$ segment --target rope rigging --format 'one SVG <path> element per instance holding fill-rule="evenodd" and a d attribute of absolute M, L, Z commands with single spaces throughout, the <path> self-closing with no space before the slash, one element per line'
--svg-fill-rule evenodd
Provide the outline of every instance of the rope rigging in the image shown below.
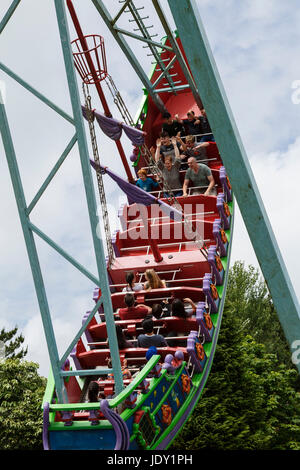
<path fill-rule="evenodd" d="M 109 267 L 110 267 L 115 258 L 112 242 L 106 199 L 104 185 L 102 175 L 98 170 L 96 173 L 97 177 L 98 187 L 102 212 L 104 228 L 105 233 L 108 256 L 108 263 Z M 91 104 L 91 97 L 89 93 L 88 85 L 83 83 L 82 86 L 85 100 L 85 104 L 90 134 L 94 160 L 96 164 L 100 165 L 100 161 L 96 136 L 94 122 L 93 112 Z"/>

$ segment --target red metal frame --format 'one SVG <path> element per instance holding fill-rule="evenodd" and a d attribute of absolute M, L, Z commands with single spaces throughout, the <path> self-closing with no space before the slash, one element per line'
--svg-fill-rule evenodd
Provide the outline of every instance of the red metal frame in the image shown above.
<path fill-rule="evenodd" d="M 76 13 L 73 4 L 71 0 L 67 0 L 67 5 L 75 28 L 79 38 L 75 41 L 79 41 L 89 69 L 90 71 L 91 79 L 95 85 L 106 116 L 108 117 L 112 117 L 111 113 L 101 86 L 98 74 L 93 62 L 91 54 L 89 48 L 88 43 L 86 38 L 93 36 L 94 35 L 85 36 L 82 30 Z M 126 172 L 128 180 L 133 183 L 134 181 L 120 140 L 116 140 L 116 145 Z M 102 44 L 102 51 L 104 48 L 104 44 Z"/>
<path fill-rule="evenodd" d="M 82 44 L 79 38 L 76 39 L 71 42 L 73 49 L 74 64 L 84 83 L 89 84 L 96 84 L 96 81 L 99 82 L 106 78 L 108 74 L 107 69 L 106 55 L 105 50 L 103 37 L 99 35 L 88 35 L 84 37 L 89 50 L 86 51 L 81 48 Z M 86 57 L 87 52 L 88 52 L 93 62 L 97 63 L 97 68 L 95 68 L 95 73 L 97 78 L 91 73 Z"/>

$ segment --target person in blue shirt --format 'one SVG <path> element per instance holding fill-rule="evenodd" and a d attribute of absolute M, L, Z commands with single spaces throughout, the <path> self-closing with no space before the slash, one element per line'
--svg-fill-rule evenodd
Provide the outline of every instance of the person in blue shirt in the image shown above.
<path fill-rule="evenodd" d="M 140 169 L 137 174 L 138 174 L 139 178 L 136 183 L 137 186 L 145 191 L 150 192 L 154 191 L 159 189 L 159 185 L 158 182 L 147 176 L 147 171 L 144 169 Z"/>

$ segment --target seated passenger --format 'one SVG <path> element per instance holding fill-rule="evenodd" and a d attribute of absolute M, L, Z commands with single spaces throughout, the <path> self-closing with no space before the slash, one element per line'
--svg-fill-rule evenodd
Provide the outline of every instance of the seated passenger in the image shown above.
<path fill-rule="evenodd" d="M 147 176 L 147 170 L 143 169 L 140 169 L 137 174 L 138 174 L 139 178 L 136 182 L 136 185 L 140 188 L 147 192 L 151 192 L 154 191 L 159 188 L 159 186 L 158 182 Z"/>
<path fill-rule="evenodd" d="M 146 359 L 149 361 L 153 355 L 157 355 L 158 354 L 157 350 L 155 346 L 150 346 L 146 353 Z"/>
<path fill-rule="evenodd" d="M 180 145 L 177 141 L 175 137 L 170 138 L 169 134 L 166 132 L 162 132 L 156 142 L 155 162 L 156 161 L 158 161 L 160 157 L 163 158 L 168 157 L 166 156 L 171 156 L 173 162 L 176 158 L 180 158 Z"/>
<path fill-rule="evenodd" d="M 171 310 L 172 316 L 178 317 L 181 318 L 188 318 L 194 314 L 195 314 L 197 308 L 194 302 L 189 298 L 184 298 L 183 301 L 179 299 L 174 299 L 171 305 Z M 190 306 L 184 305 L 186 304 L 190 304 Z"/>
<path fill-rule="evenodd" d="M 130 371 L 127 366 L 127 360 L 124 358 L 121 362 L 121 367 L 123 380 L 130 379 L 132 375 Z M 109 373 L 107 377 L 107 380 L 112 381 L 114 380 L 114 375 L 113 373 Z M 107 364 L 108 368 L 112 368 L 112 363 L 111 358 L 107 358 Z"/>
<path fill-rule="evenodd" d="M 118 344 L 119 349 L 133 348 L 133 344 L 126 338 L 121 326 L 122 325 L 117 324 L 116 327 L 116 332 Z"/>
<path fill-rule="evenodd" d="M 213 136 L 211 128 L 209 122 L 207 118 L 206 112 L 204 108 L 201 108 L 201 116 L 199 116 L 200 124 L 201 134 L 207 134 L 209 135 L 205 135 L 200 138 L 200 142 L 215 142 L 214 136 Z"/>
<path fill-rule="evenodd" d="M 153 320 L 149 318 L 146 318 L 142 323 L 144 334 L 139 335 L 138 338 L 138 347 L 147 348 L 151 346 L 160 347 L 166 347 L 167 345 L 166 341 L 162 335 L 156 334 L 154 332 Z"/>
<path fill-rule="evenodd" d="M 186 319 L 190 317 L 196 313 L 196 306 L 193 301 L 189 298 L 184 298 L 183 301 L 179 299 L 174 299 L 171 305 L 172 316 L 180 318 Z M 186 339 L 180 340 L 182 339 L 175 339 L 186 335 L 184 332 L 172 331 L 167 334 L 166 339 L 167 342 L 170 347 L 177 347 L 175 346 L 186 347 Z M 191 304 L 189 306 L 184 304 Z M 172 339 L 168 339 L 171 337 Z"/>
<path fill-rule="evenodd" d="M 127 293 L 124 298 L 124 302 L 126 306 L 125 308 L 120 308 L 118 312 L 118 314 L 122 320 L 130 319 L 143 318 L 148 314 L 150 314 L 152 311 L 151 307 L 149 307 L 143 304 L 139 304 L 135 306 L 135 298 L 133 294 Z"/>
<path fill-rule="evenodd" d="M 179 197 L 183 195 L 181 187 L 180 174 L 181 162 L 181 158 L 176 157 L 174 163 L 172 161 L 172 156 L 166 156 L 163 163 L 161 157 L 157 162 L 157 167 L 161 170 L 163 178 L 163 185 L 165 182 L 164 189 L 170 189 L 175 197 Z M 165 191 L 163 196 L 167 198 L 172 195 Z"/>
<path fill-rule="evenodd" d="M 144 285 L 144 289 L 149 291 L 149 290 L 153 289 L 162 288 L 166 288 L 166 283 L 165 281 L 160 279 L 160 278 L 157 274 L 154 269 L 150 269 L 146 270 L 145 275 L 146 281 Z"/>
<path fill-rule="evenodd" d="M 88 388 L 88 402 L 90 403 L 94 403 L 99 401 L 99 396 L 100 388 L 98 383 L 94 381 L 91 381 Z"/>
<path fill-rule="evenodd" d="M 127 273 L 126 274 L 126 278 L 127 286 L 123 288 L 123 292 L 130 292 L 134 291 L 134 292 L 138 291 L 143 290 L 143 285 L 140 283 L 136 283 L 136 277 L 134 272 L 132 271 Z"/>
<path fill-rule="evenodd" d="M 165 307 L 161 304 L 155 304 L 153 305 L 152 306 L 152 316 L 157 319 L 163 318 L 169 316 L 169 313 L 168 308 L 163 308 Z"/>
<path fill-rule="evenodd" d="M 163 121 L 162 130 L 168 133 L 170 137 L 176 136 L 180 136 L 182 131 L 183 133 L 184 131 L 182 124 L 177 120 L 179 119 L 172 119 L 171 115 L 169 112 L 165 112 L 162 117 L 163 117 Z"/>
<path fill-rule="evenodd" d="M 206 159 L 206 149 L 209 145 L 209 143 L 207 142 L 203 142 L 199 144 L 195 144 L 195 137 L 192 135 L 188 135 L 184 141 L 180 139 L 179 141 L 181 144 L 181 149 L 182 153 L 185 157 L 180 160 L 185 164 L 181 166 L 183 170 L 188 168 L 187 162 L 188 158 L 193 157 L 194 157 L 198 162 Z"/>
<path fill-rule="evenodd" d="M 187 119 L 179 120 L 179 122 L 183 124 L 187 135 L 199 136 L 200 133 L 201 135 L 201 123 L 200 118 L 195 116 L 195 111 L 191 110 L 187 112 Z"/>
<path fill-rule="evenodd" d="M 198 163 L 194 157 L 190 157 L 188 160 L 188 164 L 189 168 L 186 172 L 183 187 L 183 196 L 187 197 L 187 191 L 190 180 L 196 188 L 190 193 L 193 195 L 197 194 L 212 195 L 218 195 L 215 186 L 215 181 L 212 175 L 210 168 L 206 165 L 202 163 Z"/>

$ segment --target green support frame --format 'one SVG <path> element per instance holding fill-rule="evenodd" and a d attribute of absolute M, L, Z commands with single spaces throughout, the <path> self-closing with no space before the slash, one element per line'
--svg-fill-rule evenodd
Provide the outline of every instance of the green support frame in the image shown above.
<path fill-rule="evenodd" d="M 209 118 L 210 124 L 229 177 L 246 227 L 263 274 L 271 295 L 279 318 L 292 352 L 297 347 L 300 337 L 300 313 L 299 304 L 282 257 L 260 195 L 227 98 L 200 16 L 195 0 L 167 0 L 175 21 L 197 88 L 201 91 L 201 98 Z M 300 372 L 300 364 L 296 364 L 299 372 Z"/>
<path fill-rule="evenodd" d="M 99 375 L 113 371 L 116 385 L 116 393 L 120 393 L 124 388 L 117 340 L 112 307 L 110 290 L 107 273 L 105 256 L 102 243 L 97 234 L 98 221 L 96 200 L 89 160 L 89 155 L 81 109 L 81 105 L 70 43 L 69 33 L 64 0 L 54 0 L 53 2 L 56 12 L 73 114 L 74 118 L 70 116 L 8 68 L 0 62 L 0 69 L 61 116 L 75 126 L 75 134 L 70 141 L 29 205 L 26 202 L 14 147 L 6 112 L 4 101 L 0 95 L 0 129 L 20 219 L 32 273 L 41 315 L 59 404 L 68 402 L 63 378 L 71 375 L 83 376 L 94 375 L 95 370 L 73 371 L 63 371 L 62 368 L 66 360 L 100 306 L 103 305 L 112 360 L 112 369 L 96 370 Z M 97 276 L 91 273 L 31 222 L 29 216 L 77 142 L 78 146 L 92 237 L 97 269 Z M 59 356 L 44 283 L 35 241 L 34 233 L 42 239 L 97 286 L 101 288 L 101 296 L 61 358 Z M 3 31 L 21 0 L 13 2 L 0 23 L 0 33 Z"/>
<path fill-rule="evenodd" d="M 45 333 L 59 403 L 67 403 L 63 378 L 72 375 L 91 375 L 95 370 L 81 371 L 61 371 L 63 364 L 101 304 L 104 309 L 110 346 L 117 394 L 124 388 L 111 302 L 103 245 L 96 235 L 97 219 L 96 200 L 94 192 L 85 131 L 81 111 L 81 105 L 74 67 L 64 0 L 53 0 L 56 13 L 69 88 L 73 116 L 70 116 L 0 62 L 0 70 L 8 75 L 61 116 L 75 126 L 75 133 L 30 204 L 26 203 L 15 152 L 4 103 L 0 95 L 0 128 L 31 268 Z M 192 73 L 193 80 L 190 84 L 194 90 L 202 90 L 197 102 L 203 102 L 208 114 L 211 126 L 233 187 L 243 218 L 286 336 L 292 350 L 300 338 L 299 305 L 276 241 L 239 135 L 201 20 L 195 0 L 168 0 Z M 59 246 L 30 221 L 30 214 L 76 143 L 78 146 L 98 275 L 92 274 Z M 47 297 L 34 238 L 34 234 L 39 236 L 84 275 L 101 288 L 101 297 L 61 358 L 59 358 Z M 121 35 L 124 31 L 118 29 L 115 24 L 125 9 L 125 4 L 114 19 L 110 17 L 101 0 L 91 0 L 105 21 L 133 67 L 160 109 L 164 109 L 156 88 L 156 93 L 132 51 L 128 47 Z M 14 0 L 0 23 L 0 35 L 6 26 L 21 0 Z M 152 1 L 160 20 L 169 34 L 169 28 L 158 0 Z M 150 45 L 149 39 L 140 39 Z M 152 40 L 152 46 L 156 47 L 157 43 Z M 300 363 L 297 367 L 300 373 Z M 170 69 L 166 66 L 166 72 Z"/>

